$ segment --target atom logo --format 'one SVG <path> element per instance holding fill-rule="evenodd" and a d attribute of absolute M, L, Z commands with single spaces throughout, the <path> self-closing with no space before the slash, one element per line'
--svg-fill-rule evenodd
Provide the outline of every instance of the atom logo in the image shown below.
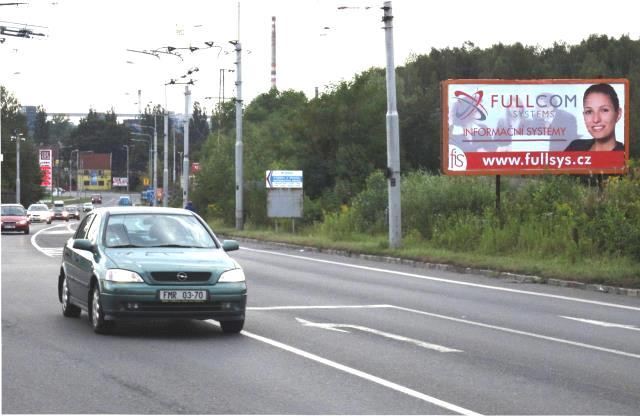
<path fill-rule="evenodd" d="M 460 105 L 456 106 L 455 114 L 458 119 L 463 120 L 475 114 L 475 119 L 479 121 L 486 120 L 487 115 L 487 111 L 481 103 L 483 96 L 483 91 L 478 91 L 472 96 L 462 91 L 455 91 L 454 94 Z"/>

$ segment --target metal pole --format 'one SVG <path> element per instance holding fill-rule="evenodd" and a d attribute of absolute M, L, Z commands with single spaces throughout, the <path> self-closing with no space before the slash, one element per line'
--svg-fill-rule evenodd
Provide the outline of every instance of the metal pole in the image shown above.
<path fill-rule="evenodd" d="M 172 182 L 175 186 L 176 178 L 176 149 L 175 128 L 175 119 L 174 117 L 174 122 L 171 126 L 172 133 L 173 149 L 173 160 L 172 169 L 173 167 L 172 174 Z"/>
<path fill-rule="evenodd" d="M 184 130 L 183 165 L 182 173 L 183 177 L 183 199 L 182 204 L 183 208 L 187 203 L 188 201 L 189 179 L 189 123 L 190 115 L 189 117 L 190 97 L 190 93 L 188 85 L 185 88 L 185 109 Z"/>
<path fill-rule="evenodd" d="M 19 133 L 16 133 L 16 170 L 16 203 L 20 205 L 20 197 L 21 199 L 20 190 L 21 185 L 20 178 L 20 143 L 21 139 Z M 53 163 L 52 165 L 52 174 L 53 172 Z M 52 182 L 53 180 L 53 174 L 52 176 Z"/>
<path fill-rule="evenodd" d="M 168 173 L 168 120 L 168 116 L 166 113 L 164 116 L 164 133 L 163 164 L 163 200 L 162 204 L 164 208 L 168 206 L 168 180 L 169 182 Z"/>
<path fill-rule="evenodd" d="M 156 115 L 154 115 L 154 125 L 153 148 L 153 190 L 154 193 L 153 198 L 153 207 L 157 206 L 157 197 L 156 199 L 157 191 L 157 140 Z"/>
<path fill-rule="evenodd" d="M 236 143 L 235 148 L 236 204 L 236 229 L 243 230 L 243 143 L 242 126 L 242 91 L 241 87 L 242 83 L 241 72 L 241 44 L 237 40 L 235 47 L 237 57 L 236 66 L 237 64 L 236 99 Z"/>
<path fill-rule="evenodd" d="M 127 186 L 127 192 L 129 195 L 130 191 L 130 186 L 129 181 L 130 183 L 129 170 L 129 145 L 124 145 L 126 149 L 126 166 Z"/>
<path fill-rule="evenodd" d="M 76 154 L 76 197 L 79 198 L 80 187 L 79 174 L 79 152 L 80 154 L 79 148 Z"/>
<path fill-rule="evenodd" d="M 389 223 L 389 244 L 390 248 L 399 248 L 401 245 L 401 204 L 399 134 L 399 126 L 397 109 L 396 104 L 396 88 L 394 58 L 393 41 L 393 27 L 392 23 L 393 19 L 391 1 L 385 1 L 383 7 L 384 13 L 383 22 L 384 22 L 386 50 L 386 79 L 387 101 L 386 127 L 387 137 L 388 185 Z"/>

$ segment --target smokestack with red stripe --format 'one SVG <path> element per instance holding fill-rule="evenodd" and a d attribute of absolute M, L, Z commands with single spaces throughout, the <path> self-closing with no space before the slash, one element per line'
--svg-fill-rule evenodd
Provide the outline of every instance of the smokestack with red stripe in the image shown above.
<path fill-rule="evenodd" d="M 277 88 L 276 85 L 276 17 L 272 16 L 272 53 L 271 76 L 271 88 L 273 89 Z"/>

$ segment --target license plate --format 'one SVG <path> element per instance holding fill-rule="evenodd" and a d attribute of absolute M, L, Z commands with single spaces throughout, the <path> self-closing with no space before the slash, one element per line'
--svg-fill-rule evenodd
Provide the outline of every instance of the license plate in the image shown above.
<path fill-rule="evenodd" d="M 159 290 L 159 297 L 160 301 L 165 302 L 204 302 L 208 300 L 208 291 L 204 290 Z"/>
<path fill-rule="evenodd" d="M 3 228 L 8 229 L 15 229 L 15 226 L 13 225 L 7 225 Z"/>

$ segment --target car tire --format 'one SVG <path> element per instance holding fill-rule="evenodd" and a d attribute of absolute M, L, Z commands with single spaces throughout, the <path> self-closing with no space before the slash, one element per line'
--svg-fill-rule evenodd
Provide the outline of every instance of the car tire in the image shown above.
<path fill-rule="evenodd" d="M 223 332 L 229 334 L 234 333 L 238 333 L 243 329 L 244 323 L 244 319 L 240 320 L 230 321 L 221 321 L 220 324 Z"/>
<path fill-rule="evenodd" d="M 24 232 L 25 236 L 26 235 L 30 234 L 30 230 L 28 227 Z"/>
<path fill-rule="evenodd" d="M 100 291 L 98 285 L 96 284 L 93 289 L 92 295 L 90 301 L 90 316 L 89 316 L 92 327 L 95 333 L 102 334 L 106 334 L 110 333 L 113 327 L 113 321 L 109 321 L 105 320 L 100 297 Z"/>
<path fill-rule="evenodd" d="M 61 292 L 61 298 L 62 310 L 63 316 L 68 317 L 72 317 L 76 318 L 80 316 L 81 312 L 80 308 L 70 302 L 69 291 L 67 283 L 67 279 L 64 275 Z"/>
<path fill-rule="evenodd" d="M 47 224 L 51 224 L 52 222 L 50 219 L 48 222 L 47 220 Z"/>

